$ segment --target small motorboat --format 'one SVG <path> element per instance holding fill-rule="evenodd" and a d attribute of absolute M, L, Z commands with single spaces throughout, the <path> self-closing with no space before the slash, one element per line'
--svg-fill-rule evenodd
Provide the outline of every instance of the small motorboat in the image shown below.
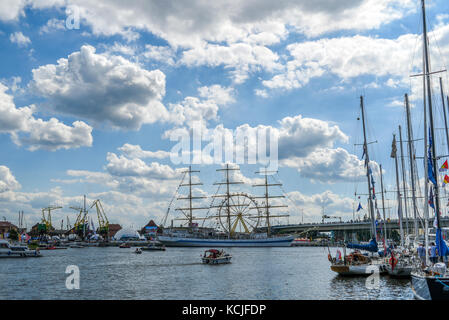
<path fill-rule="evenodd" d="M 128 243 L 123 243 L 118 247 L 121 248 L 131 248 L 130 244 Z"/>
<path fill-rule="evenodd" d="M 136 248 L 135 252 L 134 250 L 134 253 L 139 254 L 143 253 L 141 252 L 143 251 L 139 248 Z"/>
<path fill-rule="evenodd" d="M 0 258 L 14 258 L 35 257 L 41 257 L 41 254 L 39 248 L 34 249 L 36 250 L 31 250 L 26 246 L 12 246 L 8 241 L 4 240 L 0 240 Z"/>
<path fill-rule="evenodd" d="M 229 254 L 224 252 L 224 250 L 218 251 L 220 250 L 214 249 L 209 249 L 204 252 L 204 254 L 202 258 L 202 263 L 205 264 L 224 264 L 231 263 L 232 256 Z"/>

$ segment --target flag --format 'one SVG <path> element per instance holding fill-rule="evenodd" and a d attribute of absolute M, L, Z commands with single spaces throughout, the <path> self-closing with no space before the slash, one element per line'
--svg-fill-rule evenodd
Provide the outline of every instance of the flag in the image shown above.
<path fill-rule="evenodd" d="M 433 190 L 431 187 L 430 191 L 429 200 L 428 199 L 429 206 L 435 210 L 434 203 Z"/>
<path fill-rule="evenodd" d="M 438 255 L 441 257 L 449 255 L 449 250 L 445 242 L 442 237 L 441 231 L 442 230 L 438 228 L 436 232 L 436 244 L 438 252 Z"/>
<path fill-rule="evenodd" d="M 444 183 L 444 185 L 449 183 L 449 176 L 447 175 L 446 174 L 443 181 Z"/>
<path fill-rule="evenodd" d="M 359 201 L 359 205 L 357 209 L 357 212 L 361 210 L 362 209 L 363 209 L 360 202 Z"/>
<path fill-rule="evenodd" d="M 392 143 L 392 149 L 390 157 L 392 158 L 396 158 L 397 149 L 396 144 L 396 140 L 394 136 Z"/>
<path fill-rule="evenodd" d="M 441 172 L 445 171 L 449 168 L 448 161 L 447 159 L 443 164 L 439 170 Z"/>
<path fill-rule="evenodd" d="M 432 138 L 431 134 L 430 129 L 429 127 L 429 140 L 428 159 L 428 179 L 435 185 L 436 185 L 436 181 L 434 173 L 433 165 L 432 164 L 432 156 L 431 152 L 432 142 Z"/>

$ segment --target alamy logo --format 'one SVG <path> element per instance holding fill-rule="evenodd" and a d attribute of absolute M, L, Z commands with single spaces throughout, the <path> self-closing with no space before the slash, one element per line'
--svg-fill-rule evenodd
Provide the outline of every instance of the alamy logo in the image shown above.
<path fill-rule="evenodd" d="M 66 7 L 66 16 L 67 14 L 66 23 L 66 28 L 70 30 L 75 29 L 80 29 L 80 11 L 79 7 L 73 5 Z"/>
<path fill-rule="evenodd" d="M 201 122 L 194 122 L 189 130 L 173 130 L 170 135 L 170 141 L 178 141 L 178 143 L 172 147 L 170 154 L 170 158 L 173 164 L 221 164 L 225 163 L 246 164 L 258 164 L 263 165 L 265 170 L 276 171 L 278 168 L 278 133 L 270 128 L 264 127 L 238 129 L 234 131 L 225 128 L 209 130 L 203 126 Z"/>
<path fill-rule="evenodd" d="M 65 286 L 66 285 L 67 290 L 80 289 L 80 272 L 78 266 L 74 265 L 68 265 L 66 268 L 65 273 L 70 275 L 66 278 Z"/>
<path fill-rule="evenodd" d="M 372 274 L 368 276 L 366 280 L 365 285 L 367 289 L 379 289 L 380 287 L 380 275 L 379 266 L 373 265 L 371 265 L 367 267 L 367 272 Z"/>

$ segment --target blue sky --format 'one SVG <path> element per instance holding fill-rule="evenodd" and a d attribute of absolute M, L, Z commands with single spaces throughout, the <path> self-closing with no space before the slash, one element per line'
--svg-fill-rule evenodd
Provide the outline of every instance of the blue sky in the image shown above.
<path fill-rule="evenodd" d="M 354 191 L 366 193 L 361 148 L 353 145 L 362 141 L 359 96 L 364 95 L 368 118 L 369 140 L 379 142 L 369 146 L 374 167 L 382 163 L 386 188 L 393 191 L 395 181 L 393 161 L 390 157 L 392 135 L 400 123 L 406 136 L 403 94 L 410 93 L 415 138 L 421 138 L 423 130 L 420 79 L 410 80 L 409 75 L 421 71 L 421 23 L 420 0 L 281 1 L 275 4 L 269 1 L 218 1 L 213 3 L 174 1 L 130 1 L 125 6 L 119 1 L 48 0 L 35 2 L 24 0 L 0 2 L 0 83 L 0 108 L 6 116 L 0 122 L 0 214 L 15 223 L 18 210 L 24 210 L 28 227 L 40 220 L 40 208 L 53 204 L 61 204 L 65 208 L 55 213 L 55 219 L 75 219 L 75 213 L 67 207 L 81 203 L 82 195 L 87 194 L 89 201 L 100 198 L 111 221 L 138 228 L 150 219 L 161 220 L 180 179 L 183 165 L 173 165 L 168 154 L 175 143 L 166 137 L 174 130 L 188 130 L 198 119 L 208 130 L 241 130 L 247 125 L 252 131 L 263 126 L 278 132 L 281 158 L 278 177 L 284 184 L 291 223 L 300 221 L 304 209 L 304 221 L 320 221 L 322 206 L 328 214 L 350 219 L 359 200 L 354 198 Z M 433 70 L 445 69 L 449 53 L 449 2 L 441 0 L 427 2 Z M 207 195 L 216 192 L 212 183 L 222 178 L 216 171 L 220 164 L 197 164 Z M 250 184 L 258 178 L 254 173 L 260 166 L 242 164 L 242 178 Z M 438 127 L 443 127 L 439 87 L 434 87 Z M 446 154 L 443 132 L 438 130 L 439 154 Z M 74 17 L 79 20 L 79 29 L 68 29 L 66 22 Z M 394 216 L 395 201 L 392 192 L 389 197 L 390 215 Z M 422 155 L 422 142 L 416 142 L 417 156 Z M 449 87 L 447 74 L 442 73 L 444 88 Z M 365 208 L 366 196 L 360 200 Z"/>

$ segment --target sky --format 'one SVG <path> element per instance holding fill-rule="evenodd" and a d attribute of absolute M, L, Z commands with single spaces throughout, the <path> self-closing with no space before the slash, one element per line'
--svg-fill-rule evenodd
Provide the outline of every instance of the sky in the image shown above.
<path fill-rule="evenodd" d="M 41 209 L 53 204 L 64 207 L 53 212 L 53 222 L 58 228 L 61 221 L 74 223 L 77 213 L 69 206 L 80 206 L 85 194 L 89 204 L 100 198 L 110 222 L 139 229 L 151 219 L 161 224 L 188 163 L 174 163 L 170 155 L 177 142 L 170 138 L 189 131 L 198 124 L 209 137 L 225 134 L 272 132 L 278 139 L 278 174 L 269 177 L 270 183 L 282 182 L 283 188 L 272 188 L 273 194 L 284 194 L 289 218 L 275 223 L 318 222 L 323 213 L 346 220 L 366 213 L 366 209 L 354 214 L 359 202 L 366 208 L 367 185 L 361 145 L 363 141 L 360 108 L 360 95 L 364 98 L 370 159 L 376 185 L 380 189 L 379 165 L 382 165 L 388 217 L 396 218 L 394 159 L 390 157 L 393 133 L 399 137 L 398 125 L 402 126 L 403 141 L 407 141 L 404 94 L 410 97 L 414 144 L 418 158 L 423 155 L 423 132 L 422 77 L 409 77 L 422 72 L 422 21 L 420 0 L 409 0 L 223 1 L 172 1 L 0 0 L 0 217 L 17 224 L 19 211 L 24 211 L 26 225 L 30 227 L 41 219 Z M 449 56 L 449 2 L 442 0 L 427 0 L 426 4 L 432 72 L 446 69 Z M 203 185 L 195 187 L 194 194 L 208 196 L 221 192 L 214 183 L 222 180 L 221 164 L 209 160 L 192 165 Z M 438 155 L 447 156 L 439 81 L 441 76 L 444 92 L 449 86 L 447 72 L 432 75 Z M 262 164 L 241 163 L 232 178 L 246 183 L 231 190 L 261 197 L 263 190 L 251 186 L 262 179 L 256 172 Z M 170 220 L 180 216 L 174 209 L 186 203 L 176 199 L 170 207 Z M 404 142 L 405 175 L 409 177 L 407 150 Z M 416 163 L 422 180 L 422 163 Z M 92 208 L 90 212 L 96 224 L 96 215 Z M 207 206 L 210 200 L 200 200 Z"/>

